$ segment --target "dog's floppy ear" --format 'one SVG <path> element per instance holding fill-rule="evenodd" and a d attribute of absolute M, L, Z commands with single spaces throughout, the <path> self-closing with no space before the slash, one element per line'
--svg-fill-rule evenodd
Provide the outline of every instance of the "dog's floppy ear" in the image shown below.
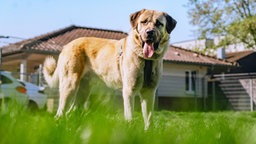
<path fill-rule="evenodd" d="M 146 10 L 144 9 L 141 10 L 136 12 L 130 15 L 130 22 L 133 29 L 135 29 L 137 25 L 137 20 L 141 14 Z"/>
<path fill-rule="evenodd" d="M 165 12 L 165 16 L 167 21 L 166 28 L 168 33 L 170 34 L 172 32 L 176 25 L 177 21 L 170 16 L 166 13 Z"/>

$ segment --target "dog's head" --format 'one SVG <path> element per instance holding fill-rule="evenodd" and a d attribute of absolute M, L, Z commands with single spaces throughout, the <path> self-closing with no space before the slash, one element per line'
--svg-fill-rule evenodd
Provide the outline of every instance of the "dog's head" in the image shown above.
<path fill-rule="evenodd" d="M 168 46 L 169 39 L 169 35 L 175 27 L 176 25 L 176 20 L 175 20 L 170 16 L 166 13 L 153 10 L 148 10 L 144 9 L 142 10 L 134 13 L 130 15 L 130 21 L 132 28 L 134 32 L 134 38 L 135 42 L 142 48 L 138 51 L 142 51 L 144 59 L 154 59 L 160 57 L 158 56 L 163 56 L 163 54 L 167 48 Z"/>

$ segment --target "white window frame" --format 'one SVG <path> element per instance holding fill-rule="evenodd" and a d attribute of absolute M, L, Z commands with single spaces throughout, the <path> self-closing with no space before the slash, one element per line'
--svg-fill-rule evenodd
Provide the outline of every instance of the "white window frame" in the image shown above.
<path fill-rule="evenodd" d="M 185 72 L 185 89 L 186 93 L 190 94 L 194 94 L 197 87 L 197 81 L 196 81 L 198 73 L 196 70 L 188 70 L 186 71 Z M 194 77 L 193 74 L 193 73 L 195 73 Z M 194 80 L 194 85 L 193 83 Z M 188 73 L 188 77 L 187 75 Z"/>

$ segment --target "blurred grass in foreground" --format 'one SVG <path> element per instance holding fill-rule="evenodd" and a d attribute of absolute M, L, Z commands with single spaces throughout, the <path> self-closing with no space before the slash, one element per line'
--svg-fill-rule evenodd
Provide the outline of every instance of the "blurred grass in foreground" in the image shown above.
<path fill-rule="evenodd" d="M 140 112 L 135 112 L 134 119 L 130 124 L 124 121 L 122 109 L 108 108 L 104 105 L 100 105 L 93 106 L 86 111 L 74 111 L 69 115 L 57 120 L 54 119 L 54 114 L 42 111 L 38 112 L 32 112 L 20 106 L 14 105 L 9 106 L 4 110 L 0 109 L 0 144 L 57 144 L 61 143 L 70 144 L 82 143 L 103 144 L 109 143 L 112 144 L 144 143 L 151 144 L 168 144 L 166 143 L 175 144 L 216 144 L 226 144 L 230 143 L 235 144 L 251 144 L 256 143 L 256 112 L 234 112 L 202 113 L 171 112 L 167 111 L 156 111 L 153 120 L 153 124 L 147 132 L 143 130 L 144 126 Z"/>

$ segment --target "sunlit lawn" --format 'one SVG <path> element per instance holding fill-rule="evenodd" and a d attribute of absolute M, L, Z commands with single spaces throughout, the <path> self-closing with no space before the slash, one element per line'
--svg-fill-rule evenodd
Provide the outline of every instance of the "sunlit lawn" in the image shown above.
<path fill-rule="evenodd" d="M 215 113 L 180 112 L 158 111 L 154 115 L 152 127 L 148 131 L 144 131 L 142 117 L 140 112 L 135 112 L 134 119 L 130 124 L 124 121 L 122 109 L 110 108 L 105 105 L 99 105 L 92 107 L 86 111 L 75 111 L 67 116 L 63 117 L 58 120 L 54 119 L 54 114 L 43 111 L 37 112 L 31 112 L 19 106 L 14 105 L 0 111 L 0 144 L 13 144 L 17 143 L 28 144 L 52 144 L 67 143 L 71 144 L 80 143 L 104 144 L 107 143 L 114 144 L 139 143 L 137 144 L 145 143 L 152 144 L 156 143 L 163 144 L 176 144 L 174 143 L 183 144 L 216 144 L 214 143 L 223 144 L 251 144 L 256 143 L 256 112 L 213 112 Z"/>

